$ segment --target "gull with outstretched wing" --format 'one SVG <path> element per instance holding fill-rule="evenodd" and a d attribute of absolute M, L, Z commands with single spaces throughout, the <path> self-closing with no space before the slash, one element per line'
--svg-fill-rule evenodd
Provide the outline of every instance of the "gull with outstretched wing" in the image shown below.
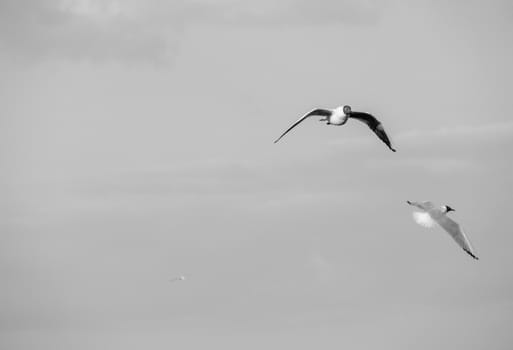
<path fill-rule="evenodd" d="M 360 121 L 364 123 L 377 135 L 380 140 L 386 144 L 388 148 L 394 152 L 397 152 L 392 146 L 389 138 L 385 131 L 381 122 L 377 120 L 374 116 L 368 113 L 352 111 L 350 106 L 347 105 L 342 107 L 342 106 L 332 109 L 315 109 L 303 116 L 288 128 L 279 138 L 274 141 L 275 144 L 290 131 L 295 127 L 306 119 L 313 116 L 318 116 L 322 117 L 319 121 L 326 121 L 326 125 L 335 125 L 339 126 L 345 124 L 349 118 L 352 118 Z"/>
<path fill-rule="evenodd" d="M 446 231 L 447 231 L 460 247 L 472 257 L 477 260 L 479 259 L 475 254 L 474 250 L 469 240 L 465 234 L 461 226 L 456 222 L 447 216 L 448 213 L 455 210 L 447 205 L 443 205 L 439 208 L 435 207 L 433 203 L 428 201 L 426 202 L 415 202 L 407 201 L 408 204 L 416 207 L 421 210 L 413 213 L 414 220 L 420 225 L 427 227 L 433 227 L 436 223 L 442 227 Z"/>

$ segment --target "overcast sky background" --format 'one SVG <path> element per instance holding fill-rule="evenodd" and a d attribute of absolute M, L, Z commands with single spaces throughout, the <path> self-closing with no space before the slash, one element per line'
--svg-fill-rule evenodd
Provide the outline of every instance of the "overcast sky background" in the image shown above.
<path fill-rule="evenodd" d="M 510 349 L 513 342 L 513 267 L 511 219 L 513 174 L 513 98 L 513 4 L 509 1 L 282 1 L 196 0 L 192 1 L 126 0 L 0 0 L 0 345 L 6 349 L 315 349 Z M 375 114 L 382 121 L 398 152 L 393 154 L 362 124 L 351 120 L 343 127 L 327 127 L 312 118 L 275 145 L 271 142 L 302 114 L 313 108 L 344 105 Z M 456 208 L 452 216 L 463 225 L 481 260 L 473 261 L 439 228 L 428 230 L 413 223 L 407 200 L 430 200 Z M 170 283 L 169 279 L 185 274 L 187 280 Z"/>

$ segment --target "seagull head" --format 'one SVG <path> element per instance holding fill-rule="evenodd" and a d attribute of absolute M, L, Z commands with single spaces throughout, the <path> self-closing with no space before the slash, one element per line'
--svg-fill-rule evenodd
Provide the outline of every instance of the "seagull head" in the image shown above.
<path fill-rule="evenodd" d="M 445 205 L 444 208 L 444 212 L 447 213 L 451 211 L 455 211 L 456 210 L 447 205 Z"/>
<path fill-rule="evenodd" d="M 344 115 L 345 114 L 347 115 L 351 113 L 351 107 L 349 105 L 345 105 L 343 108 Z"/>

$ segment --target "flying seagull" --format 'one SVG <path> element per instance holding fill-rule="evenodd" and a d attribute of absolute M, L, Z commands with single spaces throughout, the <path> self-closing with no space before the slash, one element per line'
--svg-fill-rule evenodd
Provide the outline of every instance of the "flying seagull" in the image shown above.
<path fill-rule="evenodd" d="M 344 125 L 347 121 L 349 117 L 360 121 L 368 125 L 371 130 L 388 146 L 388 148 L 394 152 L 397 152 L 391 145 L 391 143 L 386 133 L 382 124 L 372 115 L 367 113 L 352 111 L 349 105 L 341 106 L 334 109 L 315 109 L 303 116 L 288 128 L 279 138 L 273 142 L 276 143 L 291 130 L 306 119 L 312 116 L 321 116 L 320 121 L 326 121 L 326 125 L 338 125 L 336 126 Z"/>
<path fill-rule="evenodd" d="M 185 280 L 185 276 L 181 275 L 183 276 L 179 276 L 171 279 L 170 282 L 182 281 Z"/>
<path fill-rule="evenodd" d="M 471 244 L 460 225 L 447 216 L 448 213 L 455 210 L 447 205 L 443 205 L 437 209 L 433 203 L 428 201 L 419 203 L 415 202 L 407 201 L 407 203 L 420 209 L 422 211 L 413 213 L 413 218 L 418 224 L 429 228 L 434 226 L 435 222 L 448 232 L 460 247 L 471 256 L 478 261 L 478 258 L 475 254 Z"/>

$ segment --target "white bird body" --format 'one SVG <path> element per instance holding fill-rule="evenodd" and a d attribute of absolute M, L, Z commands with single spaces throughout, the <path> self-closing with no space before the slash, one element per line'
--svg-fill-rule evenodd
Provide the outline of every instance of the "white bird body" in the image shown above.
<path fill-rule="evenodd" d="M 329 124 L 334 125 L 342 125 L 346 123 L 348 118 L 348 117 L 344 112 L 343 106 L 336 108 L 332 110 L 332 114 L 328 117 L 328 120 Z"/>
<path fill-rule="evenodd" d="M 428 212 L 413 212 L 413 217 L 416 223 L 422 226 L 429 228 L 433 227 L 435 225 L 435 221 L 433 220 Z"/>
<path fill-rule="evenodd" d="M 420 225 L 427 227 L 433 227 L 435 223 L 441 226 L 444 230 L 448 232 L 451 236 L 462 249 L 475 259 L 478 260 L 478 257 L 475 255 L 474 250 L 469 240 L 460 225 L 447 216 L 448 212 L 455 210 L 445 205 L 439 207 L 435 207 L 432 202 L 427 201 L 419 203 L 407 201 L 407 203 L 420 209 L 422 211 L 413 213 L 414 220 Z"/>

